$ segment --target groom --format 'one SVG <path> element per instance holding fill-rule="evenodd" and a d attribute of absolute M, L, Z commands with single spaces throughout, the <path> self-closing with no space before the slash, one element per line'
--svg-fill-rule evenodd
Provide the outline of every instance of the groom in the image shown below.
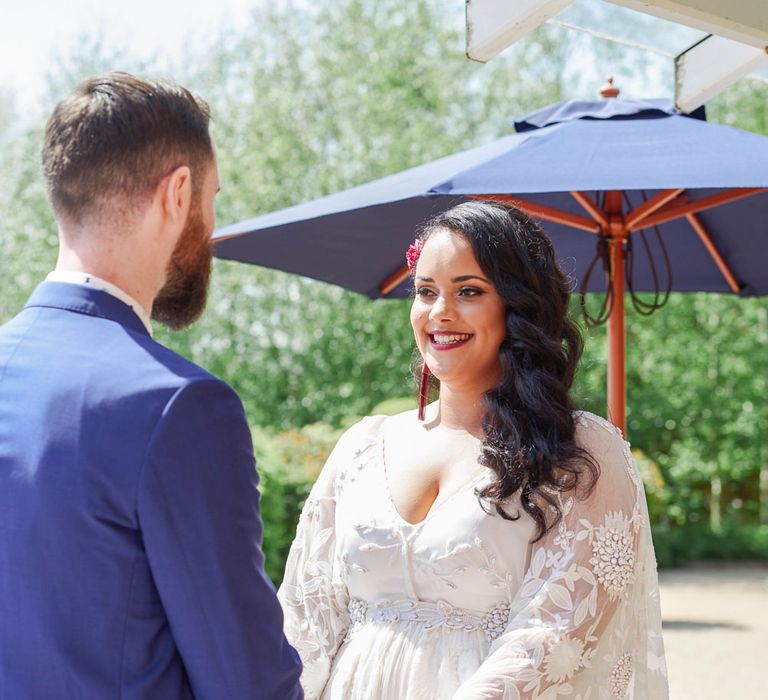
<path fill-rule="evenodd" d="M 282 635 L 282 613 L 263 567 L 257 479 L 248 425 L 239 399 L 226 384 L 152 340 L 150 317 L 173 328 L 183 328 L 198 318 L 204 308 L 211 263 L 214 199 L 219 187 L 207 105 L 175 84 L 115 73 L 90 79 L 56 107 L 47 125 L 42 155 L 44 176 L 59 228 L 60 251 L 55 271 L 38 287 L 20 314 L 0 328 L 0 699 L 72 700 L 301 699 L 299 658 Z"/>

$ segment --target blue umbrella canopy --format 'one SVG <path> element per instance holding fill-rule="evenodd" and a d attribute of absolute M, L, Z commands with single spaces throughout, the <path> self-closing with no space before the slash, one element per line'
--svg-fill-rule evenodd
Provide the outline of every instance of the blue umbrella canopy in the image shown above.
<path fill-rule="evenodd" d="M 474 198 L 491 198 L 514 202 L 542 222 L 565 269 L 580 283 L 594 260 L 601 240 L 620 224 L 630 245 L 640 234 L 644 245 L 636 245 L 628 275 L 634 291 L 657 291 L 660 260 L 669 259 L 672 290 L 732 292 L 747 296 L 768 294 L 768 137 L 705 122 L 702 114 L 684 115 L 674 110 L 671 100 L 614 100 L 561 102 L 526 116 L 515 123 L 516 132 L 492 142 L 345 191 L 228 226 L 215 233 L 216 256 L 261 265 L 333 283 L 372 297 L 401 297 L 410 293 L 403 255 L 421 222 L 457 203 Z M 587 291 L 605 290 L 605 276 L 593 274 L 588 279 Z"/>

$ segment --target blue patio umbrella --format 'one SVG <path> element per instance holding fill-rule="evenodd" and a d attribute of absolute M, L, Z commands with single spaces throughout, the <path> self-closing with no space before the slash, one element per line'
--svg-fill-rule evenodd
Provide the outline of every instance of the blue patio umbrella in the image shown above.
<path fill-rule="evenodd" d="M 477 198 L 510 201 L 540 220 L 552 240 L 561 263 L 585 291 L 609 291 L 609 416 L 620 428 L 625 428 L 624 349 L 624 291 L 628 283 L 633 291 L 660 291 L 659 268 L 667 260 L 670 290 L 728 292 L 745 296 L 768 295 L 768 137 L 706 122 L 702 113 L 685 115 L 675 111 L 671 100 L 564 101 L 533 113 L 515 122 L 516 132 L 485 145 L 450 156 L 342 192 L 228 226 L 215 233 L 216 256 L 283 270 L 336 284 L 372 297 L 403 297 L 410 293 L 403 255 L 421 222 L 459 202 Z M 589 273 L 605 267 L 605 275 Z"/>

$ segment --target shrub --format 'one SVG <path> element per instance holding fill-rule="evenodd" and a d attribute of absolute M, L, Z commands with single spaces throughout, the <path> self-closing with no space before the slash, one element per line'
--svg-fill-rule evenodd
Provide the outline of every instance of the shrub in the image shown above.
<path fill-rule="evenodd" d="M 264 536 L 263 547 L 266 559 L 265 566 L 267 573 L 275 584 L 279 586 L 283 576 L 285 561 L 296 530 L 296 526 L 301 509 L 310 490 L 339 436 L 341 431 L 323 424 L 313 424 L 304 427 L 274 434 L 261 429 L 253 429 L 253 436 L 258 468 L 261 479 L 260 488 L 262 496 L 261 513 L 264 524 Z"/>
<path fill-rule="evenodd" d="M 665 524 L 652 525 L 655 550 L 659 568 L 678 566 L 687 562 L 701 560 L 759 560 L 768 561 L 768 526 L 738 524 L 728 524 L 718 530 L 714 530 L 707 524 L 690 524 L 683 526 Z"/>

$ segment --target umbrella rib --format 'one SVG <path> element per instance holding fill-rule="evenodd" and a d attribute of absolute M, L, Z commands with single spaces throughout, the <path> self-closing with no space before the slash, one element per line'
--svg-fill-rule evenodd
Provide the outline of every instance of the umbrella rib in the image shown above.
<path fill-rule="evenodd" d="M 214 244 L 243 235 L 239 233 L 233 233 L 225 235 L 216 235 L 215 231 L 212 237 L 212 241 Z"/>
<path fill-rule="evenodd" d="M 601 230 L 598 224 L 584 217 L 523 199 L 504 194 L 490 194 L 486 195 L 468 195 L 472 198 L 488 201 L 496 201 L 513 205 L 531 216 L 593 233 L 597 233 Z"/>
<path fill-rule="evenodd" d="M 606 229 L 608 225 L 608 220 L 605 214 L 584 192 L 576 191 L 572 191 L 570 193 L 573 197 L 590 215 L 602 229 Z"/>
<path fill-rule="evenodd" d="M 739 200 L 768 190 L 768 188 L 734 188 L 723 192 L 681 205 L 675 205 L 662 208 L 655 213 L 634 224 L 629 230 L 636 230 L 640 228 L 646 228 L 665 223 L 675 219 L 706 210 L 710 208 Z"/>
<path fill-rule="evenodd" d="M 699 237 L 733 292 L 738 293 L 741 288 L 733 273 L 715 244 L 706 228 L 700 220 L 693 212 L 685 216 Z"/>
<path fill-rule="evenodd" d="M 407 265 L 403 264 L 397 271 L 390 275 L 379 284 L 379 291 L 382 296 L 387 296 L 404 281 L 408 278 L 410 271 Z"/>
<path fill-rule="evenodd" d="M 644 218 L 648 217 L 683 192 L 684 188 L 662 190 L 658 193 L 636 208 L 630 211 L 626 217 L 626 225 L 629 231 L 638 228 Z"/>

